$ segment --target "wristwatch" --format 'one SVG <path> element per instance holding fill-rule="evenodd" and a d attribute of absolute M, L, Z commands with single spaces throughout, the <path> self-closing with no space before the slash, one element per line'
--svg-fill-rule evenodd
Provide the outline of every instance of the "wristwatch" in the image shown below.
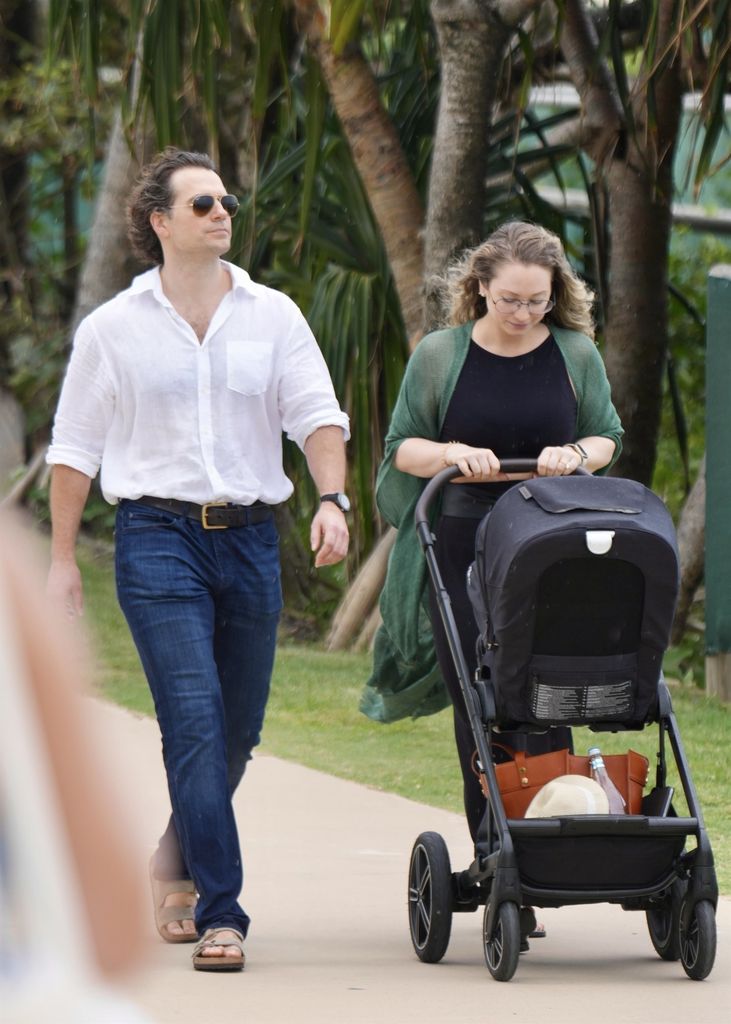
<path fill-rule="evenodd" d="M 585 448 L 577 442 L 572 443 L 567 443 L 562 446 L 564 447 L 568 447 L 574 451 L 580 458 L 582 466 L 588 460 L 589 456 Z"/>
<path fill-rule="evenodd" d="M 333 503 L 344 513 L 350 512 L 351 504 L 347 496 L 341 492 L 322 494 L 320 498 L 321 503 L 328 501 Z"/>

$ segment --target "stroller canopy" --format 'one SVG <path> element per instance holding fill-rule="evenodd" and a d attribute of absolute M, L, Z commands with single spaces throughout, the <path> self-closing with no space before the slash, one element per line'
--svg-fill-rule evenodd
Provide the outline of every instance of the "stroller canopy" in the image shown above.
<path fill-rule="evenodd" d="M 475 558 L 469 574 L 468 588 L 480 631 L 479 660 L 483 673 L 492 679 L 496 697 L 498 722 L 506 727 L 545 728 L 551 724 L 598 724 L 602 727 L 640 728 L 655 717 L 662 656 L 668 644 L 678 587 L 679 570 L 675 531 L 668 511 L 657 496 L 635 481 L 582 475 L 569 477 L 534 479 L 519 483 L 503 495 L 478 529 Z"/>

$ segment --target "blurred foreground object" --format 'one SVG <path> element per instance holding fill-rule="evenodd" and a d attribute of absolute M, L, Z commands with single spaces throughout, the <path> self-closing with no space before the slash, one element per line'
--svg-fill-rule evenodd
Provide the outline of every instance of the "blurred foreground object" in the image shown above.
<path fill-rule="evenodd" d="M 110 980 L 134 963 L 144 934 L 136 856 L 102 761 L 101 746 L 87 719 L 82 685 L 90 677 L 77 624 L 64 623 L 45 597 L 32 544 L 16 520 L 0 513 L 0 1000 L 3 1020 L 17 1024 L 46 1021 L 98 1024 L 107 1021 L 141 1022 L 146 1018 L 109 987 Z"/>

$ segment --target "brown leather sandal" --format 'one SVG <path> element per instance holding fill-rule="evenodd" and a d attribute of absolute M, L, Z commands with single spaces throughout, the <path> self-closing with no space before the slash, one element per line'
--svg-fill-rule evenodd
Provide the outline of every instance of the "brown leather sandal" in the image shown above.
<path fill-rule="evenodd" d="M 244 968 L 245 958 L 243 947 L 244 938 L 242 934 L 234 929 L 225 927 L 208 929 L 193 949 L 192 956 L 194 969 L 202 971 L 239 971 Z M 223 948 L 237 946 L 240 956 L 229 956 L 224 952 L 216 956 L 203 956 L 203 949 L 217 947 Z M 225 932 L 232 934 L 237 938 L 220 939 L 219 935 Z"/>
<path fill-rule="evenodd" d="M 150 861 L 149 872 L 153 898 L 154 917 L 157 930 L 162 939 L 169 943 L 188 943 L 198 941 L 198 932 L 177 934 L 171 933 L 168 929 L 168 925 L 174 922 L 180 923 L 186 920 L 194 920 L 195 910 L 195 901 L 189 906 L 181 905 L 165 906 L 165 901 L 171 894 L 186 893 L 198 895 L 193 881 L 189 879 L 182 880 L 162 880 L 155 877 L 153 864 L 154 858 Z"/>

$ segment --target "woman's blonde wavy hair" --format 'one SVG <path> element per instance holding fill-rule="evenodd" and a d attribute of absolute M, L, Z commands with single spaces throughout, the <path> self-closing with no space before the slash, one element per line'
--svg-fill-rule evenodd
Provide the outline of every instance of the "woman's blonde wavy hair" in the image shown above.
<path fill-rule="evenodd" d="M 480 282 L 488 286 L 503 265 L 513 263 L 544 267 L 550 271 L 552 280 L 552 296 L 556 305 L 544 318 L 547 323 L 578 331 L 593 339 L 595 327 L 591 311 L 594 295 L 569 264 L 560 239 L 553 232 L 532 223 L 513 221 L 500 226 L 483 243 L 467 251 L 449 268 L 443 286 L 444 305 L 447 323 L 454 325 L 465 323 L 482 317 L 487 311 L 486 301 L 479 293 Z"/>

